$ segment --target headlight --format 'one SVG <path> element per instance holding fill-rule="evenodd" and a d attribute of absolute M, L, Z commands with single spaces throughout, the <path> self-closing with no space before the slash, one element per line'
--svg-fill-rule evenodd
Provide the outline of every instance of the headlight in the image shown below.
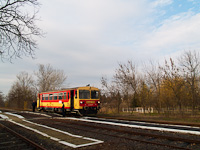
<path fill-rule="evenodd" d="M 84 101 L 80 101 L 80 104 L 84 104 L 85 102 Z"/>
<path fill-rule="evenodd" d="M 98 101 L 98 104 L 100 104 L 100 101 Z"/>

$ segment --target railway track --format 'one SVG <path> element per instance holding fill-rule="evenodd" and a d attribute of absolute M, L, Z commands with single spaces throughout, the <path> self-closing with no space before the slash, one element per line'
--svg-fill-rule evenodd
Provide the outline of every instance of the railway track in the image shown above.
<path fill-rule="evenodd" d="M 103 118 L 89 117 L 82 118 L 84 119 L 93 122 L 97 122 L 97 123 L 101 122 L 106 124 L 110 124 L 117 125 L 133 127 L 137 127 L 145 129 L 145 128 L 148 129 L 160 130 L 167 131 L 176 131 L 182 133 L 189 133 L 193 134 L 200 135 L 200 128 L 197 126 L 185 124 L 179 125 L 181 124 L 176 124 L 162 123 L 152 122 L 136 121 L 130 120 L 112 119 Z"/>
<path fill-rule="evenodd" d="M 13 130 L 1 124 L 0 125 L 0 149 L 3 150 L 47 150 L 45 149 L 39 145 L 30 140 L 19 134 Z"/>
<path fill-rule="evenodd" d="M 107 119 L 115 119 L 127 121 L 143 122 L 146 123 L 152 123 L 156 124 L 155 123 L 159 124 L 174 125 L 176 125 L 189 126 L 194 127 L 200 127 L 200 124 L 198 123 L 187 123 L 171 121 L 164 121 L 152 120 L 148 120 L 134 119 L 125 118 L 117 117 L 106 117 L 98 116 L 98 118 Z"/>
<path fill-rule="evenodd" d="M 199 136 L 193 137 L 195 138 L 189 138 L 192 136 L 180 136 L 179 138 L 179 134 L 174 135 L 173 133 L 169 133 L 169 131 L 166 135 L 165 132 L 161 133 L 160 131 L 147 130 L 143 129 L 139 129 L 124 127 L 117 126 L 109 124 L 99 124 L 92 122 L 80 121 L 83 120 L 87 120 L 88 119 L 81 118 L 74 119 L 74 121 L 72 117 L 71 119 L 67 117 L 63 119 L 57 118 L 56 116 L 49 114 L 51 115 L 46 118 L 41 118 L 37 119 L 37 117 L 34 117 L 34 114 L 26 114 L 25 116 L 34 122 L 45 125 L 60 129 L 60 130 L 78 133 L 81 133 L 81 136 L 85 134 L 91 136 L 91 137 L 96 136 L 97 138 L 102 137 L 103 141 L 105 137 L 105 143 L 108 142 L 111 137 L 115 140 L 112 141 L 118 140 L 116 141 L 124 140 L 128 143 L 134 143 L 132 142 L 143 143 L 143 145 L 145 145 L 149 144 L 150 145 L 154 145 L 160 147 L 159 149 L 182 149 L 187 150 L 194 149 L 200 149 L 200 143 Z M 89 121 L 90 120 L 97 120 L 97 118 L 88 118 Z M 116 122 L 121 124 L 124 122 L 122 121 L 116 120 Z M 109 119 L 109 120 L 112 124 L 114 121 L 113 119 Z M 126 120 L 124 124 L 130 123 Z M 106 120 L 100 119 L 100 121 L 104 121 Z M 199 132 L 199 129 L 196 130 Z"/>
<path fill-rule="evenodd" d="M 167 147 L 171 149 L 181 149 L 185 150 L 198 149 L 200 148 L 200 140 L 195 140 L 177 137 L 170 136 L 164 135 L 159 135 L 152 133 L 147 132 L 149 133 L 135 131 L 125 130 L 121 128 L 121 129 L 105 126 L 94 125 L 94 124 L 82 122 L 74 121 L 68 121 L 66 124 L 66 120 L 65 120 L 56 119 L 55 121 L 57 126 L 59 121 L 60 122 L 63 123 L 58 125 L 61 126 L 68 128 L 72 128 L 76 130 L 80 130 L 82 131 L 95 133 L 99 135 L 103 135 L 110 136 L 117 138 L 119 138 L 129 140 L 143 143 L 157 145 L 163 147 Z M 84 128 L 87 127 L 89 128 Z"/>

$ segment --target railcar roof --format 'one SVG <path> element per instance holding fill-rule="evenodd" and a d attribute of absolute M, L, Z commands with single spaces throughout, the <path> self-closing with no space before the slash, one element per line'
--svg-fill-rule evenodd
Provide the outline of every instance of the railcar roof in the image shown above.
<path fill-rule="evenodd" d="M 56 92 L 69 90 L 81 89 L 81 88 L 85 89 L 89 88 L 88 89 L 90 88 L 97 89 L 99 88 L 88 86 L 82 86 L 78 87 L 68 88 L 63 88 L 60 90 L 51 91 L 41 92 L 39 93 L 43 93 Z"/>

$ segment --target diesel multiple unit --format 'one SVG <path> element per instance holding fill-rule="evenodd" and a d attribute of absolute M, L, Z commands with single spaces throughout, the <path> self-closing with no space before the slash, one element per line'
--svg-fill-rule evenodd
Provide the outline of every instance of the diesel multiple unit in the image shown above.
<path fill-rule="evenodd" d="M 86 86 L 84 87 L 80 87 L 64 89 L 63 90 L 55 91 L 43 92 L 38 94 L 37 104 L 37 108 L 41 110 L 46 110 L 61 111 L 63 106 L 64 106 L 65 111 L 68 113 L 87 114 L 97 114 L 98 111 L 100 107 L 99 89 L 94 87 Z"/>

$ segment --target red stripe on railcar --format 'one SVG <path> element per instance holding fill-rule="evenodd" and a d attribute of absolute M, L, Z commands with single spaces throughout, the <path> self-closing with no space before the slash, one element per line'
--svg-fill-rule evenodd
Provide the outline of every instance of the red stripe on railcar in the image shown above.
<path fill-rule="evenodd" d="M 48 108 L 62 108 L 62 107 L 50 106 L 41 106 L 39 107 Z M 66 109 L 70 109 L 70 107 L 63 107 Z"/>
<path fill-rule="evenodd" d="M 60 101 L 65 102 L 69 102 L 69 100 L 41 100 L 41 102 L 59 102 Z"/>
<path fill-rule="evenodd" d="M 80 100 L 80 106 L 86 107 L 84 106 L 91 107 L 97 107 L 98 105 L 98 101 L 100 100 Z"/>

